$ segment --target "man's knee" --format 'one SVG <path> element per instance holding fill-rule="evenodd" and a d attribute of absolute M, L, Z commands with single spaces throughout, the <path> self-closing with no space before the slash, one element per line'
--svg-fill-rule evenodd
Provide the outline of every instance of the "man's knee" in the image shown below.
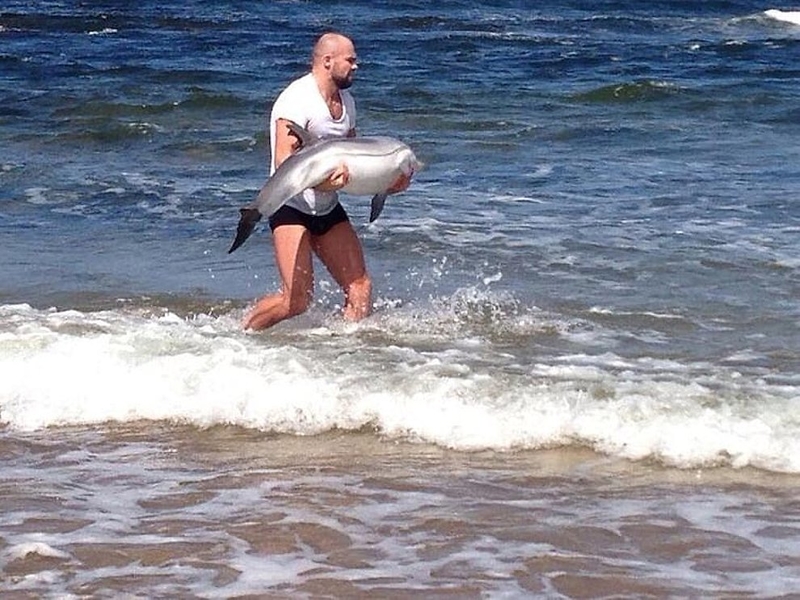
<path fill-rule="evenodd" d="M 311 305 L 311 301 L 314 296 L 314 289 L 297 288 L 292 290 L 284 290 L 282 299 L 283 308 L 287 318 L 295 317 L 306 312 Z"/>
<path fill-rule="evenodd" d="M 312 294 L 309 292 L 302 292 L 304 293 L 286 294 L 284 296 L 284 309 L 288 318 L 297 316 L 307 311 L 310 306 L 312 298 Z"/>

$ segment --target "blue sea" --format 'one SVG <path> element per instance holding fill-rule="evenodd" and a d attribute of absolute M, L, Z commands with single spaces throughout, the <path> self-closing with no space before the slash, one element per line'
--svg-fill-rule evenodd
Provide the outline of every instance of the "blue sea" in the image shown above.
<path fill-rule="evenodd" d="M 800 7 L 742 0 L 476 2 L 181 1 L 4 1 L 0 14 L 0 589 L 8 598 L 623 598 L 796 597 L 800 584 Z M 369 225 L 369 198 L 342 196 L 364 248 L 374 287 L 374 315 L 356 324 L 341 320 L 342 294 L 319 263 L 311 311 L 262 333 L 242 332 L 241 318 L 256 299 L 279 288 L 269 229 L 262 224 L 244 247 L 229 256 L 241 206 L 251 202 L 269 173 L 268 113 L 274 98 L 291 80 L 307 72 L 312 40 L 330 28 L 354 39 L 360 63 L 354 87 L 360 134 L 398 136 L 427 164 L 406 192 L 390 197 L 381 218 Z"/>

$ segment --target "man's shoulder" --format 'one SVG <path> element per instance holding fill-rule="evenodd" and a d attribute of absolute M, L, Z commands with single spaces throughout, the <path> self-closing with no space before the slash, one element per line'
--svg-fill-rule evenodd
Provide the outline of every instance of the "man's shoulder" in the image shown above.
<path fill-rule="evenodd" d="M 279 95 L 279 98 L 286 97 L 290 97 L 298 95 L 305 95 L 309 89 L 313 89 L 313 77 L 311 73 L 307 73 L 307 74 L 295 79 L 289 83 Z"/>
<path fill-rule="evenodd" d="M 309 82 L 310 74 L 294 80 L 281 92 L 275 100 L 271 112 L 271 121 L 275 121 L 279 118 L 285 118 L 302 124 L 307 121 L 308 114 L 313 111 L 313 95 L 310 91 Z M 311 81 L 313 85 L 313 79 Z"/>

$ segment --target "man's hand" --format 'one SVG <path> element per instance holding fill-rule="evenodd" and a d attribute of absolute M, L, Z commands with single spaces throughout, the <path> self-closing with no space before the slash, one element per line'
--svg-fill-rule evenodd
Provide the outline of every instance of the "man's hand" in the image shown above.
<path fill-rule="evenodd" d="M 345 163 L 341 163 L 329 176 L 326 180 L 314 187 L 315 190 L 323 192 L 333 192 L 342 189 L 349 181 L 349 169 Z"/>

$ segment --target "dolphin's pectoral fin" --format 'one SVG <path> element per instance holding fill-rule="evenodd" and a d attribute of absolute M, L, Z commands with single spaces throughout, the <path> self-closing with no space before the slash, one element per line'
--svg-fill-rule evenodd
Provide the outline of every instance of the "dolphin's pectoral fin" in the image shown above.
<path fill-rule="evenodd" d="M 301 148 L 309 147 L 319 140 L 311 132 L 294 122 L 287 120 L 286 125 L 291 135 L 292 135 L 300 142 Z"/>
<path fill-rule="evenodd" d="M 236 236 L 234 241 L 228 252 L 230 254 L 243 244 L 252 233 L 256 225 L 263 216 L 256 208 L 240 208 L 241 216 L 237 228 Z"/>
<path fill-rule="evenodd" d="M 371 201 L 371 208 L 369 220 L 370 223 L 375 221 L 378 218 L 382 211 L 388 194 L 384 192 L 375 195 Z"/>

